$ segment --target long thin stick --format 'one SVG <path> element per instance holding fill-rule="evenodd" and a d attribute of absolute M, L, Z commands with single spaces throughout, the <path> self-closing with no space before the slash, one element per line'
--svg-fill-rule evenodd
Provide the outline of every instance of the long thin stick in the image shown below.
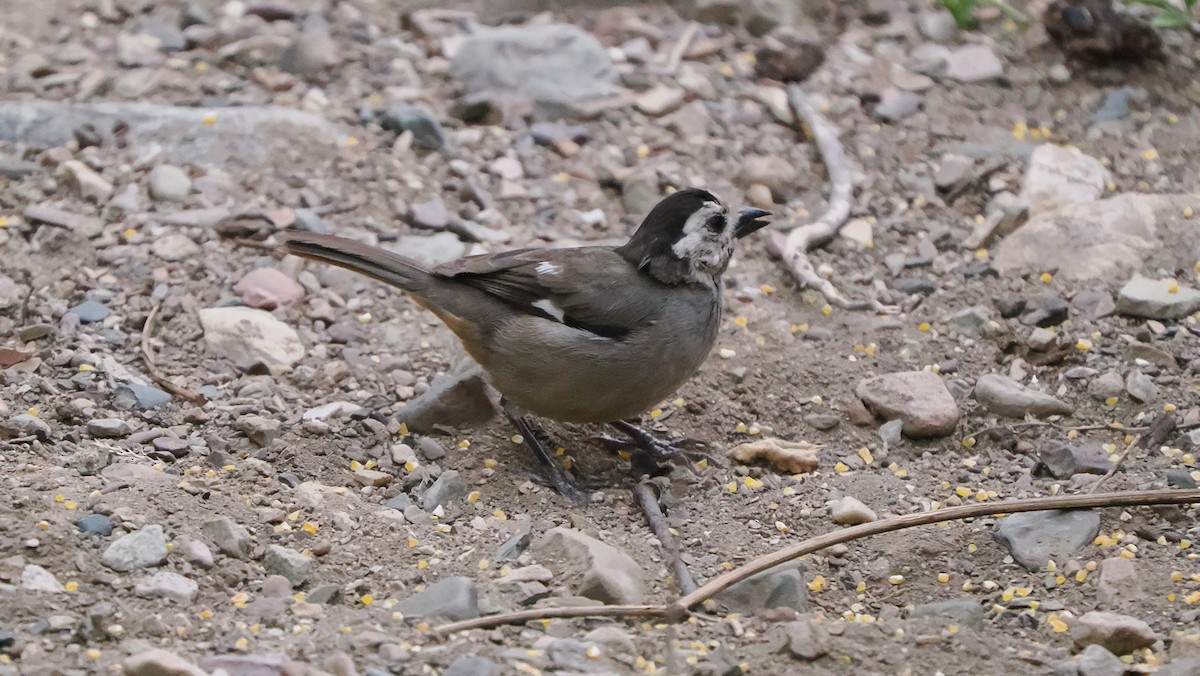
<path fill-rule="evenodd" d="M 435 634 L 446 634 L 464 630 L 555 618 L 599 617 L 628 617 L 655 618 L 676 623 L 688 616 L 691 608 L 712 598 L 725 589 L 755 574 L 791 560 L 833 545 L 893 531 L 942 522 L 1011 513 L 1063 509 L 1135 506 L 1200 503 L 1200 489 L 1185 490 L 1131 491 L 1070 496 L 1056 496 L 973 504 L 941 510 L 899 516 L 831 532 L 805 540 L 791 547 L 757 558 L 735 570 L 718 577 L 694 591 L 665 606 L 611 606 L 532 609 L 480 618 L 443 625 L 435 629 Z"/>
<path fill-rule="evenodd" d="M 147 317 L 140 335 L 140 350 L 142 359 L 151 378 L 164 389 L 180 397 L 199 405 L 204 405 L 208 401 L 205 396 L 177 385 L 165 377 L 156 366 L 153 350 L 150 343 L 150 337 L 153 331 L 156 318 L 161 306 L 155 305 Z"/>
<path fill-rule="evenodd" d="M 674 575 L 681 592 L 685 594 L 695 591 L 697 586 L 681 556 L 680 551 L 660 506 L 658 498 L 651 483 L 641 482 L 634 487 L 633 492 L 639 503 L 652 531 L 659 541 L 665 554 L 670 560 Z"/>

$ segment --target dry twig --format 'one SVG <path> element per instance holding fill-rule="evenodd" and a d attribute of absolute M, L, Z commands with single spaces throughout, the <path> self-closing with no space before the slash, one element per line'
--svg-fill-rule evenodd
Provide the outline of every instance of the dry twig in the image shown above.
<path fill-rule="evenodd" d="M 813 139 L 826 167 L 831 186 L 827 209 L 823 215 L 814 222 L 794 228 L 779 246 L 781 258 L 803 287 L 812 288 L 821 293 L 831 305 L 846 309 L 857 310 L 867 309 L 882 313 L 895 313 L 897 309 L 880 303 L 876 300 L 852 301 L 841 294 L 831 282 L 818 275 L 808 256 L 809 251 L 828 242 L 836 235 L 849 217 L 852 205 L 853 185 L 844 150 L 838 138 L 838 131 L 816 108 L 799 86 L 794 85 L 787 88 L 787 101 L 798 122 L 802 122 Z"/>
<path fill-rule="evenodd" d="M 1130 491 L 1111 493 L 1047 497 L 974 504 L 934 511 L 898 516 L 835 531 L 807 539 L 795 545 L 755 559 L 741 567 L 717 577 L 693 592 L 685 595 L 670 604 L 657 606 L 611 606 L 532 609 L 451 623 L 436 628 L 435 633 L 442 635 L 471 629 L 492 627 L 538 620 L 587 617 L 652 618 L 670 622 L 681 621 L 688 616 L 692 607 L 709 600 L 725 589 L 755 574 L 791 560 L 833 545 L 893 531 L 942 522 L 1021 512 L 1067 509 L 1200 503 L 1200 489 L 1184 490 Z"/>
<path fill-rule="evenodd" d="M 651 530 L 658 539 L 665 554 L 670 560 L 674 575 L 681 592 L 687 594 L 696 590 L 697 586 L 686 565 L 680 556 L 680 551 L 660 506 L 659 499 L 651 482 L 640 482 L 633 489 L 634 494 L 643 511 Z"/>
<path fill-rule="evenodd" d="M 1144 433 L 1130 441 L 1110 468 L 1091 488 L 1089 492 L 1094 493 L 1120 469 L 1134 448 L 1148 449 L 1162 443 L 1169 434 L 1175 429 L 1176 421 L 1174 414 L 1170 412 L 1164 412 L 1148 427 Z"/>
<path fill-rule="evenodd" d="M 208 401 L 205 396 L 182 387 L 167 379 L 159 370 L 155 362 L 153 350 L 150 344 L 150 338 L 154 330 L 155 320 L 162 305 L 155 305 L 147 317 L 140 335 L 140 352 L 148 373 L 155 382 L 169 392 L 198 405 L 204 405 Z"/>

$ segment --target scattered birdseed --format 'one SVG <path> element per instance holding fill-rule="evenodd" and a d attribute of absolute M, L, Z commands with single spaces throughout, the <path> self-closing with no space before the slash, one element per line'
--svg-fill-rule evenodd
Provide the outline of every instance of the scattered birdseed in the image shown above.
<path fill-rule="evenodd" d="M 1049 272 L 1043 272 L 1038 279 L 1044 283 L 1048 283 L 1052 281 L 1053 277 Z"/>
<path fill-rule="evenodd" d="M 893 585 L 901 585 L 904 581 L 904 577 L 901 575 L 893 575 L 888 578 L 889 583 Z"/>
<path fill-rule="evenodd" d="M 938 574 L 936 579 L 940 583 L 944 584 L 949 582 L 950 578 L 949 574 L 943 572 Z"/>

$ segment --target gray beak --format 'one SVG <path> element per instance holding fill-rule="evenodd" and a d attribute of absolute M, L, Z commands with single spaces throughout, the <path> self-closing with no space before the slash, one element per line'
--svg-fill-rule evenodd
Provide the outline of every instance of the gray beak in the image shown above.
<path fill-rule="evenodd" d="M 743 209 L 739 212 L 734 231 L 735 237 L 740 239 L 768 225 L 768 222 L 759 219 L 771 215 L 770 212 L 761 209 L 748 207 Z"/>

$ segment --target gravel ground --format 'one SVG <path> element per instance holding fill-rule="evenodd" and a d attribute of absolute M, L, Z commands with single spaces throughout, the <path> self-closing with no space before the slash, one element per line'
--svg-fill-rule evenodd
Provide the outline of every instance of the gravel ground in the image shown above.
<path fill-rule="evenodd" d="M 1163 433 L 1133 450 L 1104 490 L 1195 488 L 1200 424 L 1197 334 L 1200 93 L 1194 40 L 1184 32 L 1165 35 L 1167 63 L 1095 67 L 1064 60 L 1039 27 L 1024 30 L 985 10 L 979 31 L 961 32 L 929 3 L 875 2 L 758 13 L 759 3 L 702 3 L 529 13 L 523 2 L 421 12 L 365 0 L 268 4 L 129 0 L 0 1 L 0 363 L 0 674 L 149 674 L 852 673 L 1200 674 L 1200 573 L 1196 508 L 1134 508 L 989 517 L 873 537 L 822 551 L 729 591 L 693 620 L 677 625 L 575 619 L 433 636 L 442 621 L 544 605 L 671 602 L 678 594 L 669 563 L 634 502 L 628 461 L 601 448 L 588 428 L 546 425 L 578 473 L 601 487 L 581 509 L 531 480 L 537 466 L 464 367 L 455 339 L 429 313 L 377 283 L 236 244 L 291 227 L 344 234 L 430 261 L 527 245 L 619 242 L 668 190 L 701 184 L 731 203 L 770 207 L 780 230 L 820 215 L 828 186 L 822 161 L 792 126 L 781 79 L 797 80 L 841 131 L 856 189 L 851 222 L 813 260 L 846 294 L 898 307 L 890 316 L 833 309 L 770 256 L 768 232 L 743 246 L 727 276 L 727 309 L 717 349 L 699 375 L 645 419 L 658 433 L 698 440 L 719 456 L 755 441 L 815 448 L 816 469 L 732 461 L 674 470 L 668 512 L 687 566 L 700 583 L 755 557 L 848 524 L 980 501 L 1088 492 L 1150 425 Z"/>

